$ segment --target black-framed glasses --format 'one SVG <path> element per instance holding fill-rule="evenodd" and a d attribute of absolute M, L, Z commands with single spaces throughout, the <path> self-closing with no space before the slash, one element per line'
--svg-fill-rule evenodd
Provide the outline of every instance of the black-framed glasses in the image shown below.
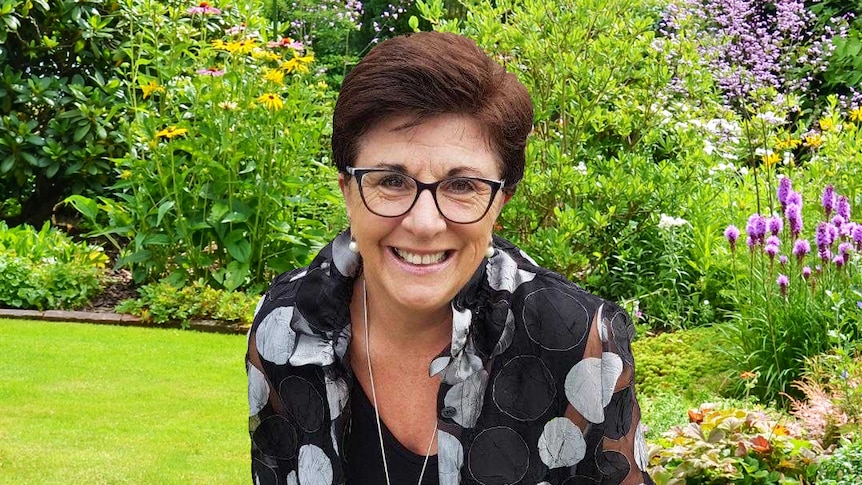
<path fill-rule="evenodd" d="M 344 171 L 356 178 L 362 200 L 368 210 L 381 217 L 400 217 L 410 211 L 424 190 L 429 190 L 441 215 L 451 223 L 468 224 L 481 220 L 488 211 L 496 195 L 504 186 L 506 182 L 473 177 L 451 177 L 432 183 L 423 183 L 408 175 L 391 169 L 346 167 Z"/>

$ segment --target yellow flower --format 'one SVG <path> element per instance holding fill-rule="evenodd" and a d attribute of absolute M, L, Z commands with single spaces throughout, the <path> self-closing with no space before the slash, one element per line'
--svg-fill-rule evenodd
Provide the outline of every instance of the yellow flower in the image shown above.
<path fill-rule="evenodd" d="M 284 72 L 280 70 L 276 69 L 267 69 L 265 74 L 263 78 L 264 80 L 273 82 L 282 86 L 284 77 Z"/>
<path fill-rule="evenodd" d="M 780 161 L 780 157 L 777 153 L 770 151 L 762 156 L 762 160 L 766 167 L 770 167 L 776 164 Z"/>
<path fill-rule="evenodd" d="M 314 55 L 301 56 L 294 50 L 294 57 L 291 59 L 281 64 L 281 69 L 288 73 L 295 72 L 293 71 L 304 73 L 309 72 L 308 64 L 314 61 Z"/>
<path fill-rule="evenodd" d="M 154 92 L 160 91 L 161 92 L 165 92 L 165 89 L 161 86 L 154 80 L 151 80 L 148 84 L 139 86 L 143 93 L 143 98 L 145 99 L 151 95 Z"/>
<path fill-rule="evenodd" d="M 814 133 L 809 135 L 804 136 L 803 139 L 806 145 L 811 148 L 819 148 L 823 143 L 823 139 L 821 133 Z"/>
<path fill-rule="evenodd" d="M 819 120 L 819 125 L 822 131 L 828 131 L 834 128 L 835 128 L 835 124 L 833 120 L 830 118 L 823 118 Z"/>
<path fill-rule="evenodd" d="M 858 122 L 862 122 L 862 107 L 858 107 L 850 112 L 849 115 L 851 121 Z"/>
<path fill-rule="evenodd" d="M 801 144 L 801 140 L 792 138 L 791 134 L 787 134 L 784 138 L 777 138 L 776 145 L 775 145 L 777 150 L 791 149 L 795 149 Z"/>
<path fill-rule="evenodd" d="M 281 56 L 270 51 L 264 49 L 258 48 L 254 48 L 251 53 L 253 58 L 261 60 L 277 62 L 283 58 Z"/>
<path fill-rule="evenodd" d="M 120 178 L 124 180 L 131 178 L 132 174 L 133 173 L 129 170 L 123 170 L 120 175 Z"/>
<path fill-rule="evenodd" d="M 171 139 L 175 137 L 180 136 L 188 132 L 188 130 L 184 128 L 179 128 L 175 126 L 171 126 L 156 133 L 156 138 L 166 138 Z"/>
<path fill-rule="evenodd" d="M 283 108 L 283 102 L 279 95 L 274 93 L 265 93 L 257 98 L 257 101 L 261 103 L 268 109 L 275 111 L 279 110 Z"/>
<path fill-rule="evenodd" d="M 216 49 L 223 50 L 228 50 L 228 43 L 222 40 L 218 39 L 211 41 L 211 43 L 212 47 Z"/>

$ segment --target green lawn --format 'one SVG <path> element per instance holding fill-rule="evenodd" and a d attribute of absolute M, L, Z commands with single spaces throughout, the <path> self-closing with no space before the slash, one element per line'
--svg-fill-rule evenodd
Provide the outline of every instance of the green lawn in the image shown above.
<path fill-rule="evenodd" d="M 216 484 L 249 483 L 246 387 L 243 358 L 246 344 L 244 336 L 208 334 L 187 331 L 9 320 L 0 320 L 0 484 Z"/>

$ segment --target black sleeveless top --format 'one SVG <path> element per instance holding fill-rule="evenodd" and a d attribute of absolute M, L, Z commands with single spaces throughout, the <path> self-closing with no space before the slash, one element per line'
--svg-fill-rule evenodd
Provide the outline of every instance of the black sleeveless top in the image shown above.
<path fill-rule="evenodd" d="M 374 407 L 359 383 L 355 381 L 351 395 L 351 427 L 345 453 L 346 459 L 347 485 L 386 485 L 386 481 L 380 447 Z M 416 485 L 426 456 L 414 454 L 401 444 L 381 420 L 381 426 L 391 485 Z M 429 456 L 422 483 L 422 485 L 437 485 L 439 481 L 437 455 Z"/>

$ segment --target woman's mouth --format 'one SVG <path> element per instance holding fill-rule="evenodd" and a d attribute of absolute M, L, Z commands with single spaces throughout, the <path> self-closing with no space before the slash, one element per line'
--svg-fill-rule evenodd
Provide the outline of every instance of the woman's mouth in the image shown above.
<path fill-rule="evenodd" d="M 434 253 L 418 254 L 397 248 L 393 248 L 393 252 L 397 255 L 397 257 L 406 262 L 415 265 L 432 265 L 444 261 L 448 256 L 449 251 L 442 251 Z"/>

